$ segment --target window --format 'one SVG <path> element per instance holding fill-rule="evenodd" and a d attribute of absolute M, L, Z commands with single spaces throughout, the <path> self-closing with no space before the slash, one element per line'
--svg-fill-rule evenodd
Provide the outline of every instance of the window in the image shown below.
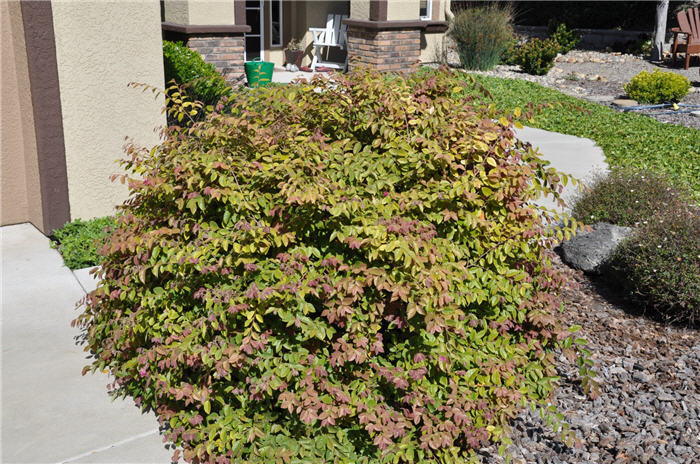
<path fill-rule="evenodd" d="M 420 0 L 420 11 L 419 15 L 421 20 L 431 20 L 432 18 L 432 0 Z"/>
<path fill-rule="evenodd" d="M 270 0 L 270 45 L 274 47 L 277 46 L 282 46 L 282 0 Z"/>

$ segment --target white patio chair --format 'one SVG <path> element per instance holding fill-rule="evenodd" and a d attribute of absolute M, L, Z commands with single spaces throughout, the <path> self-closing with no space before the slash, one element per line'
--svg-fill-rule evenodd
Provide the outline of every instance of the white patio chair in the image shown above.
<path fill-rule="evenodd" d="M 341 22 L 347 17 L 347 15 L 335 14 L 328 14 L 326 28 L 311 28 L 309 29 L 313 36 L 314 56 L 311 65 L 312 71 L 315 71 L 316 67 L 319 66 L 345 70 L 347 67 L 347 57 L 344 63 L 339 62 L 321 61 L 323 47 L 336 47 L 342 50 L 345 49 L 347 26 Z"/>

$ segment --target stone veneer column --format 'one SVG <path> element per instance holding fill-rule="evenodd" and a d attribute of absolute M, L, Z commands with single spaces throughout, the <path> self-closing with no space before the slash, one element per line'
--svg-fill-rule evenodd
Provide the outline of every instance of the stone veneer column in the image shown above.
<path fill-rule="evenodd" d="M 421 50 L 421 31 L 445 31 L 448 23 L 441 21 L 382 21 L 350 19 L 344 20 L 348 27 L 347 36 L 348 67 L 351 71 L 359 66 L 370 65 L 381 71 L 392 72 L 402 72 L 416 69 L 419 63 Z"/>

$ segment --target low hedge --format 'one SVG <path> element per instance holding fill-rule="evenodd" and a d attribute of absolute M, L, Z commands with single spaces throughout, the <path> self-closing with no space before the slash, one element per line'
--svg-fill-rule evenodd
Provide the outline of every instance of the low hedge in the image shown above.
<path fill-rule="evenodd" d="M 231 89 L 222 76 L 218 73 L 213 65 L 206 62 L 198 52 L 189 48 L 180 42 L 174 42 L 163 40 L 164 71 L 166 87 L 173 80 L 185 89 L 188 96 L 193 100 L 198 100 L 207 105 L 215 105 L 221 97 L 231 95 Z"/>
<path fill-rule="evenodd" d="M 459 463 L 477 459 L 475 450 L 491 442 L 508 444 L 509 420 L 525 405 L 540 407 L 559 431 L 561 416 L 548 409 L 556 383 L 555 350 L 574 357 L 579 340 L 556 319 L 560 304 L 555 292 L 565 282 L 551 264 L 548 250 L 555 239 L 543 215 L 528 202 L 543 192 L 555 196 L 564 177 L 514 138 L 512 120 L 517 114 L 496 113 L 483 98 L 469 96 L 479 87 L 443 70 L 386 79 L 367 69 L 333 79 L 243 92 L 221 113 L 214 113 L 187 129 L 172 127 L 165 142 L 150 154 L 134 149 L 125 165 L 130 172 L 131 197 L 104 252 L 101 284 L 76 322 L 87 330 L 87 343 L 96 359 L 86 370 L 110 370 L 119 392 L 156 411 L 169 440 L 181 447 L 188 462 Z M 584 386 L 592 388 L 585 350 L 579 353 Z"/>

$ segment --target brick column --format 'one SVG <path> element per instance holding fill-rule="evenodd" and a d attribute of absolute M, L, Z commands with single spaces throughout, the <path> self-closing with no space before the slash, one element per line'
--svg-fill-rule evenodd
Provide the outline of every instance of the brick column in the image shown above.
<path fill-rule="evenodd" d="M 228 81 L 234 83 L 242 79 L 244 72 L 244 37 L 242 36 L 192 36 L 187 39 L 186 45 L 190 48 L 200 53 L 205 61 L 214 65 L 217 71 Z"/>
<path fill-rule="evenodd" d="M 392 72 L 400 72 L 413 70 L 417 68 L 420 58 L 421 32 L 427 30 L 434 31 L 447 29 L 447 22 L 429 21 L 381 21 L 346 19 L 347 28 L 347 45 L 349 69 L 351 71 L 359 66 L 370 65 L 381 71 Z"/>
<path fill-rule="evenodd" d="M 239 84 L 244 78 L 244 33 L 250 31 L 250 26 L 244 25 L 185 25 L 163 22 L 162 27 L 165 39 L 175 41 L 182 41 L 190 48 L 200 53 L 205 61 L 214 65 L 217 71 L 231 84 Z"/>

